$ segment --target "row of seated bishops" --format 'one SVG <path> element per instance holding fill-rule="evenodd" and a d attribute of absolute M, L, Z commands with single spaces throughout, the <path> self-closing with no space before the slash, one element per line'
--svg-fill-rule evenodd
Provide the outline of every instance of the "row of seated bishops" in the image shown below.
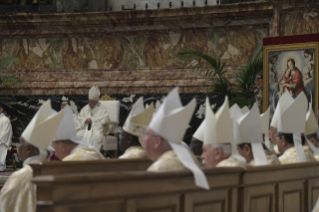
<path fill-rule="evenodd" d="M 126 152 L 118 159 L 139 158 L 148 158 L 153 161 L 146 171 L 151 172 L 167 172 L 189 170 L 193 173 L 195 185 L 203 189 L 209 190 L 210 188 L 202 168 L 261 166 L 311 161 L 315 161 L 319 152 L 317 135 L 318 123 L 305 94 L 301 92 L 295 99 L 286 91 L 282 96 L 278 103 L 269 127 L 269 109 L 261 115 L 256 103 L 250 108 L 239 108 L 236 104 L 230 108 L 227 96 L 221 106 L 216 113 L 212 111 L 208 97 L 206 100 L 205 119 L 194 135 L 190 148 L 182 141 L 196 106 L 196 98 L 183 107 L 179 94 L 178 88 L 174 88 L 167 96 L 159 108 L 155 109 L 153 104 L 145 109 L 142 97 L 135 102 L 125 122 L 120 142 L 120 149 Z M 36 189 L 31 180 L 33 176 L 33 170 L 29 164 L 35 161 L 43 161 L 47 160 L 46 150 L 51 149 L 59 159 L 63 161 L 106 160 L 94 143 L 101 135 L 93 132 L 101 132 L 102 123 L 106 123 L 108 118 L 107 110 L 98 101 L 100 92 L 97 86 L 93 86 L 89 92 L 89 104 L 83 108 L 76 122 L 71 107 L 67 105 L 59 112 L 53 111 L 50 100 L 43 104 L 21 135 L 18 150 L 19 155 L 23 162 L 23 168 L 13 173 L 6 182 L 0 193 L 0 211 L 36 211 Z M 197 153 L 201 154 L 201 163 L 196 157 Z"/>

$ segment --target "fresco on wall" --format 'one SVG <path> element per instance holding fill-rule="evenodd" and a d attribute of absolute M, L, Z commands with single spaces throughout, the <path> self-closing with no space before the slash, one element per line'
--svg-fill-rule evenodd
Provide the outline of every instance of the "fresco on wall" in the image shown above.
<path fill-rule="evenodd" d="M 312 34 L 319 33 L 319 16 L 318 12 L 314 11 L 313 12 L 309 12 L 289 13 L 285 14 L 284 19 L 284 26 L 285 24 L 284 31 L 284 35 L 295 35 L 308 34 Z"/>
<path fill-rule="evenodd" d="M 239 65 L 249 60 L 255 49 L 262 40 L 262 38 L 267 36 L 267 29 L 251 29 L 249 30 L 224 30 L 208 32 L 202 31 L 191 33 L 178 33 L 126 36 L 111 37 L 71 38 L 48 38 L 26 39 L 2 39 L 2 50 L 1 54 L 2 58 L 13 55 L 21 58 L 21 63 L 16 65 L 14 69 L 21 70 L 41 70 L 46 71 L 51 70 L 72 69 L 98 69 L 109 70 L 128 69 L 151 68 L 163 68 L 184 67 L 185 64 L 181 62 L 176 58 L 176 54 L 184 48 L 196 49 L 209 54 L 216 58 L 221 58 L 229 65 Z"/>

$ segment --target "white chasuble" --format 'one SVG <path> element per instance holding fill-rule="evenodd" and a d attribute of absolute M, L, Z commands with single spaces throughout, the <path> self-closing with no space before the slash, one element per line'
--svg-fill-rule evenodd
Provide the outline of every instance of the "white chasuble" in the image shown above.
<path fill-rule="evenodd" d="M 0 171 L 4 171 L 6 168 L 6 160 L 7 150 L 11 147 L 12 129 L 11 123 L 9 118 L 6 117 L 5 114 L 1 113 L 0 116 Z"/>
<path fill-rule="evenodd" d="M 92 110 L 89 105 L 87 105 L 83 108 L 78 116 L 78 119 L 76 125 L 77 135 L 84 140 L 95 147 L 98 150 L 100 150 L 103 143 L 104 137 L 104 129 L 103 129 L 106 123 L 110 121 L 107 109 L 99 102 L 96 105 Z M 85 122 L 89 117 L 92 121 L 92 124 L 86 124 Z"/>
<path fill-rule="evenodd" d="M 23 164 L 23 168 L 13 173 L 8 179 L 5 183 L 0 193 L 0 212 L 7 212 L 11 211 L 18 212 L 26 212 L 24 211 L 32 212 L 36 212 L 36 187 L 31 181 L 33 174 L 33 169 L 27 164 L 33 162 L 41 162 L 40 156 L 34 156 L 26 159 Z"/>

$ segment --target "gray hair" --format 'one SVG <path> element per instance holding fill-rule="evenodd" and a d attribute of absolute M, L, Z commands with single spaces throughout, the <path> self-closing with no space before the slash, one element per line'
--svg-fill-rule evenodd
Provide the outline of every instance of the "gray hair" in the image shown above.
<path fill-rule="evenodd" d="M 231 154 L 231 148 L 232 148 L 231 144 L 221 143 L 219 144 L 211 144 L 212 148 L 214 149 L 220 147 L 223 151 L 225 155 L 230 156 Z"/>

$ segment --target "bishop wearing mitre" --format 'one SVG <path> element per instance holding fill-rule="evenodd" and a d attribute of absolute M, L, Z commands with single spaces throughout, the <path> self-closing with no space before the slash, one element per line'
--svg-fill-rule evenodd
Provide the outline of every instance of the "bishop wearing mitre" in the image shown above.
<path fill-rule="evenodd" d="M 159 172 L 187 170 L 192 171 L 194 176 L 196 185 L 206 189 L 210 189 L 204 173 L 199 167 L 199 163 L 186 144 L 182 140 L 187 129 L 196 105 L 196 99 L 194 99 L 187 105 L 183 108 L 177 87 L 169 93 L 161 106 L 154 116 L 147 128 L 142 138 L 147 156 L 154 162 L 147 170 L 149 172 Z"/>
<path fill-rule="evenodd" d="M 75 128 L 75 124 L 73 118 L 73 113 L 71 107 L 67 105 L 63 110 L 64 114 L 62 119 L 52 139 L 52 146 L 55 150 L 57 157 L 63 161 L 70 161 L 97 160 L 104 159 L 104 157 L 97 148 L 77 136 Z"/>
<path fill-rule="evenodd" d="M 87 142 L 92 145 L 97 149 L 100 150 L 103 143 L 104 135 L 103 129 L 105 124 L 110 121 L 108 112 L 105 106 L 102 105 L 99 101 L 100 91 L 97 86 L 93 86 L 89 91 L 89 104 L 84 107 L 78 116 L 76 127 L 77 132 L 78 136 Z"/>
<path fill-rule="evenodd" d="M 234 137 L 238 152 L 246 161 L 249 166 L 257 166 L 268 165 L 281 164 L 276 156 L 277 155 L 269 154 L 270 150 L 266 153 L 264 149 L 263 140 L 263 132 L 266 133 L 268 132 L 269 114 L 269 110 L 264 114 L 260 115 L 258 106 L 255 102 L 253 106 L 247 113 L 243 114 L 238 106 L 234 111 L 234 115 L 237 119 L 235 120 L 238 127 L 234 126 L 233 132 L 235 136 Z"/>
<path fill-rule="evenodd" d="M 278 131 L 277 130 L 276 141 L 279 151 L 283 154 L 278 158 L 282 164 L 312 161 L 317 161 L 310 150 L 309 146 L 303 146 L 304 142 L 301 136 L 301 133 L 305 132 L 306 126 L 306 118 L 308 105 L 308 101 L 306 95 L 302 92 L 298 95 L 296 99 L 293 99 L 289 92 L 285 91 L 281 98 L 280 98 L 275 111 L 272 122 L 276 123 Z"/>
<path fill-rule="evenodd" d="M 140 97 L 134 104 L 130 113 L 125 122 L 121 135 L 122 135 L 119 144 L 121 151 L 125 151 L 123 155 L 118 159 L 141 158 L 145 158 L 147 157 L 145 152 L 141 138 L 144 132 L 152 119 L 154 112 L 154 107 L 153 102 L 146 110 L 144 106 L 143 97 Z"/>
<path fill-rule="evenodd" d="M 50 100 L 42 105 L 22 134 L 20 138 L 20 143 L 18 146 L 18 153 L 23 162 L 23 168 L 13 173 L 6 182 L 0 193 L 0 212 L 7 212 L 11 211 L 18 212 L 36 212 L 36 192 L 35 187 L 31 180 L 33 176 L 33 170 L 28 164 L 35 162 L 39 162 L 46 161 L 47 157 L 47 152 L 45 151 L 48 147 L 55 132 L 58 127 L 64 113 L 63 109 L 60 113 L 52 113 Z"/>

